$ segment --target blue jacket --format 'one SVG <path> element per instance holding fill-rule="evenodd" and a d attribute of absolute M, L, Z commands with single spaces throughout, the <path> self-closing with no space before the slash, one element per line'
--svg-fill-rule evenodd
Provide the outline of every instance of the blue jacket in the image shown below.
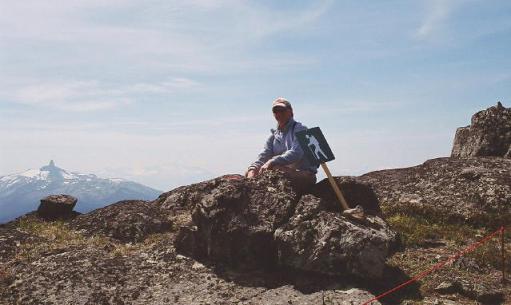
<path fill-rule="evenodd" d="M 313 173 L 317 173 L 318 166 L 313 165 L 304 157 L 304 153 L 298 142 L 296 135 L 297 132 L 308 129 L 307 127 L 291 118 L 283 129 L 271 129 L 271 134 L 267 140 L 263 150 L 259 155 L 258 158 L 249 168 L 259 168 L 270 159 L 272 160 L 272 164 L 276 165 L 289 166 L 301 170 L 307 170 Z"/>

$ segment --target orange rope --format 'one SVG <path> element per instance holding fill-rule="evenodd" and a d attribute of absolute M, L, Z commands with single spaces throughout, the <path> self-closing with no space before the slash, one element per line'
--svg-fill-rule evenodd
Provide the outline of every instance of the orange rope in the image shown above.
<path fill-rule="evenodd" d="M 451 256 L 446 260 L 442 262 L 436 264 L 429 269 L 421 273 L 409 280 L 393 288 L 386 292 L 381 294 L 374 298 L 362 304 L 363 305 L 367 305 L 374 301 L 376 301 L 410 284 L 423 278 L 433 272 L 441 268 L 447 264 L 455 260 L 465 254 L 470 252 L 474 250 L 492 238 L 499 233 L 504 233 L 504 225 L 501 228 L 482 239 L 478 242 L 473 244 L 461 251 Z"/>

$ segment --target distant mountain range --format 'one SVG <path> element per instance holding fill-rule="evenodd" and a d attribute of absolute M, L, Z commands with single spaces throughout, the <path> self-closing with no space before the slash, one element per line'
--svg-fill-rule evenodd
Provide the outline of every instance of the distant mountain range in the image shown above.
<path fill-rule="evenodd" d="M 67 194 L 79 198 L 75 210 L 83 213 L 121 200 L 132 199 L 153 200 L 159 196 L 162 192 L 158 190 L 133 182 L 118 178 L 102 179 L 93 174 L 85 174 L 67 171 L 56 166 L 52 159 L 49 164 L 38 169 L 31 169 L 21 173 L 4 176 L 0 176 L 0 224 L 36 209 L 42 198 L 51 194 Z"/>

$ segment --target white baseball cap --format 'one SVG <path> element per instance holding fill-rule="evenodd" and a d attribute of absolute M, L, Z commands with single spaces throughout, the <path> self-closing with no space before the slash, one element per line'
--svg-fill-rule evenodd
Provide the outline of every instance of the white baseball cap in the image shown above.
<path fill-rule="evenodd" d="M 282 107 L 290 109 L 292 109 L 292 107 L 289 101 L 284 98 L 280 97 L 274 100 L 272 105 L 272 109 L 276 107 Z"/>

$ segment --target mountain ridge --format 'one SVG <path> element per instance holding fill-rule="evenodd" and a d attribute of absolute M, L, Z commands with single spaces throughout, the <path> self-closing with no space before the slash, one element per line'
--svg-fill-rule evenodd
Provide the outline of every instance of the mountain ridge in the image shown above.
<path fill-rule="evenodd" d="M 121 178 L 102 178 L 95 175 L 69 171 L 56 166 L 52 159 L 48 165 L 43 166 L 39 169 L 29 169 L 20 173 L 0 176 L 0 207 L 3 211 L 0 217 L 0 223 L 21 215 L 37 208 L 40 199 L 51 194 L 69 194 L 79 199 L 76 209 L 80 212 L 86 212 L 120 200 L 130 199 L 153 200 L 162 192 L 144 185 Z"/>

